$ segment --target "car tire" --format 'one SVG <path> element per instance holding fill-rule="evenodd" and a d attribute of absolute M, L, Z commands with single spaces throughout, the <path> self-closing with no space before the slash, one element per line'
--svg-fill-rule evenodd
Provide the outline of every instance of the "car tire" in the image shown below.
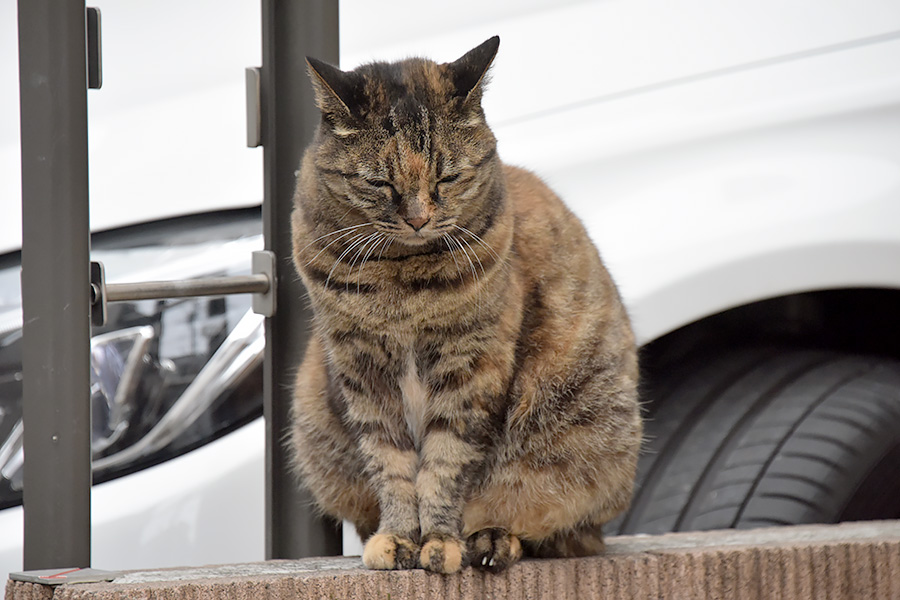
<path fill-rule="evenodd" d="M 608 526 L 607 534 L 625 534 L 755 527 L 900 517 L 900 368 L 895 360 L 824 351 L 760 347 L 727 352 L 699 359 L 667 372 L 665 379 L 649 383 L 649 411 L 645 426 L 646 443 L 640 460 L 635 495 L 629 511 Z"/>

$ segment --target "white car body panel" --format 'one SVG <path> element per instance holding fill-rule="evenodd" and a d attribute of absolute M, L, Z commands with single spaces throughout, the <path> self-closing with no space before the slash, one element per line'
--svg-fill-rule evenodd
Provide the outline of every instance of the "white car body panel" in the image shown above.
<path fill-rule="evenodd" d="M 96 569 L 117 570 L 259 561 L 264 559 L 264 421 L 259 419 L 228 435 L 189 453 L 138 473 L 97 485 L 92 488 L 92 564 Z M 7 572 L 22 570 L 23 515 L 21 506 L 0 510 L 0 576 L 5 584 Z"/>
<path fill-rule="evenodd" d="M 900 5 L 891 0 L 775 1 L 648 0 L 479 2 L 467 0 L 429 11 L 421 1 L 366 2 L 341 2 L 342 67 L 351 68 L 363 61 L 425 55 L 447 62 L 495 33 L 502 39 L 485 105 L 505 161 L 537 171 L 581 216 L 618 283 L 643 343 L 688 323 L 730 307 L 792 292 L 863 286 L 900 288 Z M 224 4 L 211 0 L 141 4 L 110 0 L 103 5 L 104 89 L 89 93 L 92 226 L 97 230 L 181 214 L 258 204 L 262 196 L 261 151 L 244 148 L 243 68 L 260 63 L 258 2 Z M 207 446 L 153 468 L 93 488 L 93 564 L 99 568 L 143 568 L 263 559 L 263 428 L 258 421 Z M 20 244 L 17 76 L 7 60 L 15 50 L 15 9 L 12 0 L 0 2 L 0 253 Z M 21 568 L 21 508 L 0 511 L 0 574 Z M 159 47 L 158 30 L 169 31 L 165 47 Z"/>
<path fill-rule="evenodd" d="M 158 0 L 148 3 L 125 0 L 108 0 L 101 3 L 103 88 L 88 91 L 91 229 L 97 231 L 179 215 L 258 205 L 262 202 L 262 150 L 246 148 L 244 68 L 261 64 L 260 2 L 246 1 L 224 3 L 213 0 Z M 0 215 L 0 254 L 21 247 L 21 190 L 16 9 L 15 0 L 0 0 Z"/>
<path fill-rule="evenodd" d="M 839 52 L 815 56 L 662 89 L 635 97 L 572 110 L 529 121 L 528 127 L 498 126 L 501 154 L 515 164 L 549 164 L 546 179 L 582 218 L 616 278 L 642 343 L 710 314 L 761 299 L 801 291 L 847 287 L 900 287 L 900 112 L 900 74 L 894 66 L 900 56 L 900 38 Z M 641 114 L 655 115 L 657 139 L 648 140 L 620 125 L 639 121 Z M 553 154 L 568 135 L 580 161 L 561 165 Z M 777 96 L 778 106 L 749 106 L 746 97 Z M 660 123 L 665 112 L 678 112 L 678 120 Z M 835 81 L 834 72 L 853 72 L 853 77 Z"/>

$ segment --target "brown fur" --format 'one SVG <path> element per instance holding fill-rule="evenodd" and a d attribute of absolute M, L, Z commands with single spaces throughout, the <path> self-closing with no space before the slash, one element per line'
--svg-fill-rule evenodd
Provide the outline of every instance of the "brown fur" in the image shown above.
<path fill-rule="evenodd" d="M 323 120 L 299 172 L 293 219 L 294 260 L 314 308 L 314 333 L 296 381 L 292 443 L 296 468 L 323 512 L 353 522 L 367 542 L 363 560 L 370 568 L 409 568 L 417 565 L 438 572 L 452 572 L 469 563 L 497 571 L 526 553 L 536 556 L 576 556 L 603 551 L 600 527 L 629 503 L 641 430 L 636 394 L 637 366 L 633 335 L 616 289 L 580 222 L 534 174 L 502 164 L 480 106 L 484 77 L 498 46 L 495 37 L 453 63 L 439 64 L 420 59 L 367 65 L 346 73 L 310 58 L 310 70 Z"/>

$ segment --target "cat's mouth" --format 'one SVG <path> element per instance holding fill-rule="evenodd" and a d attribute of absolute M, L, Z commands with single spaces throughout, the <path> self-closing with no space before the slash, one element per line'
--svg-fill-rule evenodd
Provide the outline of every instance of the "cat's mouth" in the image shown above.
<path fill-rule="evenodd" d="M 404 235 L 399 237 L 400 241 L 405 244 L 411 246 L 421 246 L 434 240 L 438 236 L 433 231 L 419 230 L 418 231 L 408 232 Z"/>
<path fill-rule="evenodd" d="M 433 241 L 441 236 L 440 232 L 436 230 L 435 221 L 430 218 L 417 222 L 407 220 L 404 224 L 403 230 L 398 237 L 401 242 L 409 246 L 421 246 Z"/>
<path fill-rule="evenodd" d="M 418 230 L 403 229 L 397 226 L 376 226 L 376 230 L 391 237 L 390 238 L 407 246 L 416 247 L 422 246 L 431 242 L 439 238 L 441 234 L 429 228 L 427 229 L 423 228 Z"/>
<path fill-rule="evenodd" d="M 451 217 L 428 221 L 417 228 L 411 224 L 399 222 L 385 223 L 380 221 L 376 226 L 377 230 L 390 235 L 394 240 L 410 247 L 419 247 L 439 240 L 447 235 L 448 230 L 454 227 L 453 223 L 455 220 Z"/>

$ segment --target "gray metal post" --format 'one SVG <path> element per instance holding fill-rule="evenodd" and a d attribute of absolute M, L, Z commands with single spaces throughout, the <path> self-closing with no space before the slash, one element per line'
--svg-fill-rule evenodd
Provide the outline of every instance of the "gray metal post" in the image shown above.
<path fill-rule="evenodd" d="M 310 140 L 319 118 L 306 75 L 305 55 L 310 55 L 336 64 L 338 60 L 338 0 L 262 0 L 263 37 L 263 64 L 261 72 L 262 141 L 264 148 L 264 186 L 263 223 L 267 250 L 274 251 L 277 261 L 276 315 L 266 321 L 266 351 L 264 365 L 264 408 L 267 426 L 266 474 L 266 558 L 296 558 L 306 556 L 339 554 L 341 550 L 339 531 L 334 524 L 314 518 L 307 496 L 301 494 L 289 469 L 284 440 L 289 427 L 288 413 L 291 400 L 292 380 L 306 344 L 309 318 L 304 299 L 305 292 L 294 271 L 291 262 L 290 218 L 295 176 L 303 150 Z"/>
<path fill-rule="evenodd" d="M 90 333 L 86 38 L 85 2 L 72 0 L 19 0 L 18 7 L 22 173 L 23 239 L 22 259 L 24 412 L 24 565 L 26 570 L 90 566 L 90 492 L 91 480 L 89 372 Z"/>

